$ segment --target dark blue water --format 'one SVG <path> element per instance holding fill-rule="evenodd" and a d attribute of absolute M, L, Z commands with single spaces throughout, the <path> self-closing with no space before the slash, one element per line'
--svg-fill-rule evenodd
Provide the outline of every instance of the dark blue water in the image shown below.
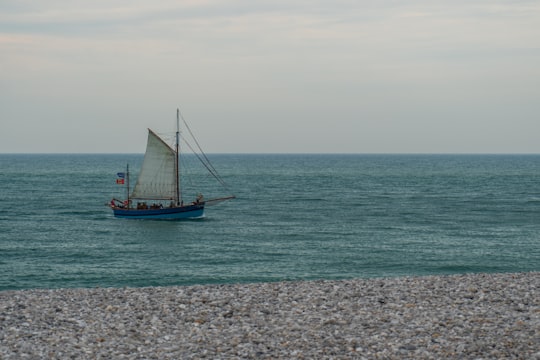
<path fill-rule="evenodd" d="M 116 220 L 105 205 L 112 197 L 123 197 L 123 187 L 115 184 L 116 172 L 123 170 L 128 161 L 135 175 L 142 161 L 142 155 L 0 155 L 0 290 L 30 288 L 155 286 L 312 279 L 325 279 L 480 272 L 510 272 L 540 270 L 540 155 L 213 155 L 209 157 L 238 199 L 206 209 L 206 219 L 186 221 Z M 226 195 L 208 176 L 199 180 L 209 189 L 203 193 L 208 197 Z M 186 182 L 186 197 L 192 190 L 194 183 Z M 194 167 L 192 173 L 196 176 L 202 172 Z"/>

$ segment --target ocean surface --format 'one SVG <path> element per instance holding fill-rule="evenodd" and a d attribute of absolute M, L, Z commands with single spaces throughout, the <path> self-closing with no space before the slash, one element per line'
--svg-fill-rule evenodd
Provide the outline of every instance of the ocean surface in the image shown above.
<path fill-rule="evenodd" d="M 92 155 L 38 155 L 2 154 L 0 161 L 0 289 L 87 287 L 132 287 L 373 277 L 481 272 L 515 272 L 540 270 L 540 155 L 208 155 L 237 199 L 207 208 L 203 220 L 161 221 L 115 219 L 106 205 L 112 197 L 124 198 L 125 187 L 116 184 L 116 175 L 129 163 L 133 181 L 142 162 L 143 155 L 104 154 Z M 188 160 L 183 166 L 197 180 L 185 181 L 184 200 L 195 199 L 197 183 L 205 187 L 200 190 L 207 198 L 229 194 Z"/>

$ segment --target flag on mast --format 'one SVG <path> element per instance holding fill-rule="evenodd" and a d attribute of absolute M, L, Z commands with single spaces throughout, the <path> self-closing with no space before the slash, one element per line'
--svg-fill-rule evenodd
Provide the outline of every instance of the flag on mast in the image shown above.
<path fill-rule="evenodd" d="M 117 175 L 116 184 L 123 185 L 124 185 L 125 181 L 125 173 L 123 172 L 118 172 Z"/>

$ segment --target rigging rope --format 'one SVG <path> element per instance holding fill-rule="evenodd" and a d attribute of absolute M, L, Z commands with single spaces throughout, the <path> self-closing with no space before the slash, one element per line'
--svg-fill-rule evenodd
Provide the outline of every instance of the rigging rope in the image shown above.
<path fill-rule="evenodd" d="M 213 166 L 210 162 L 206 155 L 202 149 L 196 138 L 192 132 L 189 126 L 185 120 L 181 112 L 180 111 L 180 116 L 189 133 L 197 146 L 197 147 L 210 167 L 217 173 L 216 169 Z"/>
<path fill-rule="evenodd" d="M 210 162 L 206 156 L 202 157 L 201 156 L 191 145 L 187 140 L 185 137 L 181 136 L 185 143 L 190 149 L 198 159 L 209 172 L 226 190 L 230 191 L 229 187 L 217 172 Z"/>
<path fill-rule="evenodd" d="M 228 186 L 218 173 L 204 152 L 183 116 L 179 110 L 179 114 L 182 119 L 183 123 L 188 131 L 191 137 L 195 143 L 199 151 L 195 151 L 191 145 L 181 133 L 180 135 L 186 144 L 210 173 L 226 190 L 230 191 Z"/>

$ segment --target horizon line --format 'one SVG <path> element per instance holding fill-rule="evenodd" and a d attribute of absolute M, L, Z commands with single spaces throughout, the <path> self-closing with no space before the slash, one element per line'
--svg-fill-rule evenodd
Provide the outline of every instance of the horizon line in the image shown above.
<path fill-rule="evenodd" d="M 213 155 L 452 155 L 456 156 L 463 155 L 540 155 L 540 152 L 456 152 L 250 152 L 205 152 L 206 154 Z M 36 152 L 0 152 L 0 155 L 144 155 L 144 152 L 71 152 L 44 152 L 40 153 Z"/>

